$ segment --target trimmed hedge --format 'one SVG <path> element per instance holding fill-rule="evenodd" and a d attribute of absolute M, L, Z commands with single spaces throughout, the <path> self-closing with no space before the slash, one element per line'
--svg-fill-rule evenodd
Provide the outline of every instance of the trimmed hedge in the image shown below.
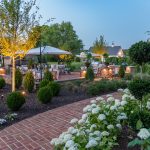
<path fill-rule="evenodd" d="M 92 83 L 88 86 L 87 92 L 89 95 L 93 95 L 93 96 L 101 94 L 107 92 L 111 92 L 115 91 L 120 88 L 126 88 L 127 86 L 127 85 L 126 81 L 120 80 L 110 80 L 112 81 L 108 80 L 102 80 L 100 81 L 99 81 Z"/>

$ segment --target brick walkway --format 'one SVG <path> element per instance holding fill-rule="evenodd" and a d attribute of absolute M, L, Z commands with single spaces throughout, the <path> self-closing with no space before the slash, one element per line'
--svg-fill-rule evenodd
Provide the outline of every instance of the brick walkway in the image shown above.
<path fill-rule="evenodd" d="M 83 107 L 87 105 L 89 103 L 90 99 L 88 99 L 61 107 L 42 113 L 35 116 L 31 118 L 26 119 L 9 127 L 5 128 L 5 129 L 0 131 L 0 150 L 51 150 L 53 149 L 50 144 L 51 139 L 59 136 L 59 134 L 66 130 L 70 125 L 69 123 L 72 118 L 77 117 L 77 118 L 81 117 Z M 118 93 L 114 93 L 114 97 L 119 97 Z"/>

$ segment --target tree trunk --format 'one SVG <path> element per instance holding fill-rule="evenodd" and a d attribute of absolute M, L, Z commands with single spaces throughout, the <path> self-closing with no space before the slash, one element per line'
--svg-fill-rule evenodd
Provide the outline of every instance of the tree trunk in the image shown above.
<path fill-rule="evenodd" d="M 15 64 L 15 57 L 13 57 L 12 60 L 12 92 L 15 91 L 15 73 L 16 69 Z"/>
<path fill-rule="evenodd" d="M 142 80 L 143 68 L 142 70 L 142 65 L 140 65 L 140 77 Z"/>

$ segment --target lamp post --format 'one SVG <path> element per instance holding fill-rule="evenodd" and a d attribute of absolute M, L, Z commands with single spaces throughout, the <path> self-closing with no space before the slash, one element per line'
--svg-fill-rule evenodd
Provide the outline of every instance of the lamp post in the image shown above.
<path fill-rule="evenodd" d="M 42 27 L 40 30 L 40 77 L 41 81 L 43 77 L 42 76 L 42 52 L 44 49 L 42 51 L 42 44 L 41 39 L 42 41 L 42 34 L 41 36 L 42 32 Z M 43 25 L 43 26 L 52 21 L 55 21 L 53 20 L 57 18 L 51 18 L 47 20 Z"/>

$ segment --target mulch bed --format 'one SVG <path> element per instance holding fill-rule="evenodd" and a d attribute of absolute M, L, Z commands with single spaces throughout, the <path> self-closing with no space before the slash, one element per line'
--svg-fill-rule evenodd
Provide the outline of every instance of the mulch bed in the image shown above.
<path fill-rule="evenodd" d="M 34 92 L 26 95 L 26 102 L 24 106 L 17 112 L 16 113 L 18 114 L 17 119 L 16 119 L 13 121 L 8 121 L 5 125 L 1 126 L 0 125 L 0 130 L 5 128 L 6 127 L 24 119 L 27 118 L 31 117 L 39 113 L 41 113 L 55 108 L 69 104 L 75 102 L 89 98 L 90 98 L 88 95 L 82 92 L 74 93 L 64 90 L 66 89 L 61 89 L 59 96 L 53 98 L 51 102 L 52 103 L 45 104 L 41 104 L 37 99 L 37 92 Z M 6 104 L 6 98 L 8 93 L 12 91 L 9 90 L 11 89 L 10 85 L 7 85 L 4 89 L 0 90 L 0 118 L 3 118 L 7 113 L 8 115 L 9 111 Z M 4 96 L 2 100 L 1 94 L 2 95 Z"/>
<path fill-rule="evenodd" d="M 4 128 L 22 120 L 26 118 L 31 117 L 39 113 L 41 113 L 58 107 L 69 104 L 75 102 L 85 99 L 89 98 L 91 97 L 82 92 L 77 93 L 73 93 L 65 90 L 66 89 L 62 89 L 59 95 L 59 96 L 53 98 L 51 102 L 51 103 L 44 105 L 46 104 L 41 104 L 37 99 L 37 97 L 36 92 L 31 93 L 26 95 L 26 102 L 24 106 L 18 111 L 20 112 L 16 112 L 18 115 L 17 119 L 16 119 L 13 121 L 8 121 L 5 125 L 1 126 L 0 125 L 0 130 L 4 129 Z M 119 146 L 114 147 L 113 150 L 141 150 L 137 147 L 131 148 L 129 149 L 127 146 L 128 142 L 131 141 L 131 137 L 134 137 L 135 135 L 134 133 L 130 131 L 127 127 L 124 127 L 123 131 L 122 129 L 122 132 L 118 138 Z M 4 89 L 0 90 L 0 118 L 3 118 L 7 113 L 8 115 L 9 111 L 6 104 L 6 96 L 10 91 L 11 88 L 10 85 L 7 85 Z M 1 95 L 5 96 L 2 99 Z"/>

